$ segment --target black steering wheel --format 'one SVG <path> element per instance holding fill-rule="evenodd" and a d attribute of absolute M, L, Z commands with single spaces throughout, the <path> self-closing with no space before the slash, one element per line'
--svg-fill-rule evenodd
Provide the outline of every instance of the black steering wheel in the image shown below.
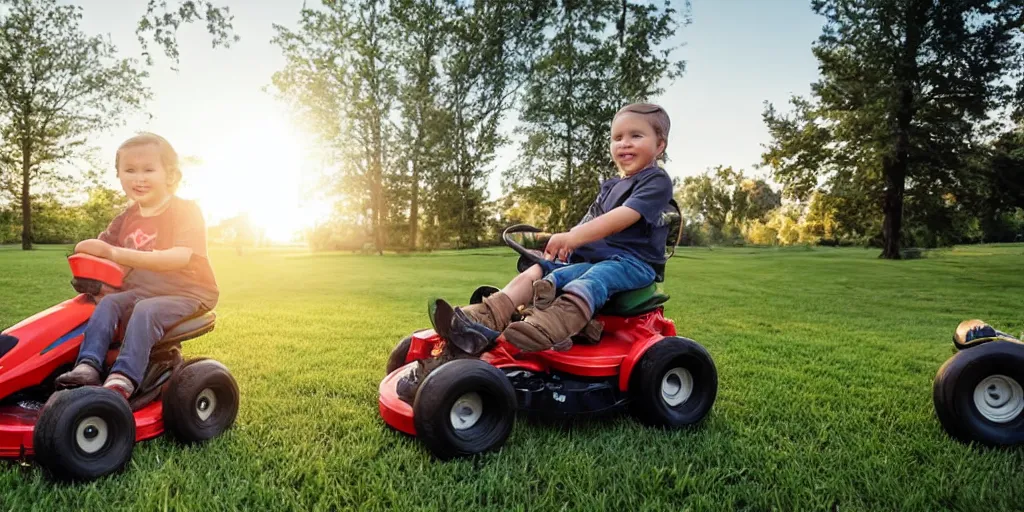
<path fill-rule="evenodd" d="M 552 235 L 539 228 L 525 224 L 518 224 L 506 228 L 502 234 L 502 241 L 520 255 L 517 265 L 517 270 L 521 273 L 535 264 L 539 264 L 545 260 L 543 249 Z"/>

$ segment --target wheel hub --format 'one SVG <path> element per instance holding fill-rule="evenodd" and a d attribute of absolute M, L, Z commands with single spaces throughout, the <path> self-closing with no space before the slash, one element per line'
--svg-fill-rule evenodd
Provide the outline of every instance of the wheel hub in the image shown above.
<path fill-rule="evenodd" d="M 213 390 L 209 388 L 205 388 L 198 394 L 195 404 L 195 411 L 198 417 L 201 421 L 205 421 L 210 418 L 217 406 L 217 402 L 216 395 Z"/>
<path fill-rule="evenodd" d="M 992 375 L 979 382 L 974 391 L 974 402 L 980 414 L 990 421 L 997 423 L 1006 423 L 1018 417 L 1024 408 L 1024 390 L 1015 379 L 1002 375 Z"/>
<path fill-rule="evenodd" d="M 90 416 L 78 422 L 75 429 L 75 440 L 78 447 L 83 452 L 87 454 L 92 454 L 97 452 L 102 449 L 105 445 L 109 436 L 109 429 L 106 421 L 98 416 Z"/>
<path fill-rule="evenodd" d="M 453 405 L 450 412 L 450 421 L 453 428 L 458 431 L 466 430 L 471 428 L 477 424 L 482 416 L 483 408 L 483 404 L 481 396 L 476 392 L 471 392 L 463 395 L 458 398 Z"/>
<path fill-rule="evenodd" d="M 680 367 L 676 367 L 666 372 L 662 379 L 661 388 L 661 397 L 664 402 L 671 407 L 675 407 L 684 403 L 688 400 L 693 390 L 693 377 L 688 369 Z"/>

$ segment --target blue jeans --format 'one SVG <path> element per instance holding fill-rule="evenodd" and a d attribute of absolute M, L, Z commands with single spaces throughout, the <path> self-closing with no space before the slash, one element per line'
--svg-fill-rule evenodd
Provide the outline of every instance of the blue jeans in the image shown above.
<path fill-rule="evenodd" d="M 127 318 L 128 322 L 120 352 L 110 371 L 126 375 L 137 386 L 141 383 L 148 365 L 150 352 L 154 344 L 162 339 L 167 329 L 198 312 L 201 304 L 198 300 L 179 296 L 152 296 L 137 290 L 129 290 L 104 296 L 97 305 L 87 324 L 76 365 L 82 363 L 89 364 L 102 372 L 106 355 L 119 323 Z"/>
<path fill-rule="evenodd" d="M 600 309 L 613 294 L 648 286 L 655 281 L 655 272 L 650 265 L 634 257 L 626 255 L 616 255 L 610 259 L 595 263 L 580 263 L 564 265 L 541 265 L 546 275 L 545 279 L 552 281 L 558 291 L 568 292 L 583 297 L 591 307 L 591 313 Z"/>

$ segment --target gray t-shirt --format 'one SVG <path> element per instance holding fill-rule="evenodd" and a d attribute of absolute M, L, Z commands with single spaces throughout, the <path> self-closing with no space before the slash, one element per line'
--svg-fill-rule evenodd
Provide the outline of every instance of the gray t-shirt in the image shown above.
<path fill-rule="evenodd" d="M 184 200 L 174 196 L 166 210 L 158 215 L 147 217 L 141 215 L 138 205 L 134 204 L 118 215 L 98 238 L 112 245 L 141 251 L 164 250 L 176 247 L 187 247 L 192 249 L 192 256 L 187 266 L 183 269 L 161 272 L 137 268 L 130 270 L 124 279 L 123 289 L 139 289 L 156 296 L 181 296 L 193 298 L 200 301 L 205 309 L 213 310 L 219 298 L 219 291 L 207 254 L 206 229 L 202 214 L 196 202 Z"/>
<path fill-rule="evenodd" d="M 620 254 L 627 254 L 653 265 L 665 264 L 665 250 L 669 226 L 664 213 L 671 210 L 672 186 L 671 177 L 662 169 L 653 165 L 629 177 L 618 177 L 607 180 L 601 184 L 600 192 L 579 225 L 621 206 L 626 206 L 640 214 L 641 218 L 634 224 L 619 232 L 597 241 L 581 246 L 574 251 L 572 260 L 591 262 L 601 261 Z"/>

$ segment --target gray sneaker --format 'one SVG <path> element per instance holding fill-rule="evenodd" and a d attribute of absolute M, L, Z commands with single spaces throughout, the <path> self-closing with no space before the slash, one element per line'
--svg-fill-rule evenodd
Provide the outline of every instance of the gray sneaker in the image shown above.
<path fill-rule="evenodd" d="M 58 389 L 72 388 L 84 386 L 97 386 L 101 384 L 100 375 L 99 371 L 91 365 L 83 362 L 78 364 L 72 371 L 62 374 L 56 378 L 55 384 Z"/>

